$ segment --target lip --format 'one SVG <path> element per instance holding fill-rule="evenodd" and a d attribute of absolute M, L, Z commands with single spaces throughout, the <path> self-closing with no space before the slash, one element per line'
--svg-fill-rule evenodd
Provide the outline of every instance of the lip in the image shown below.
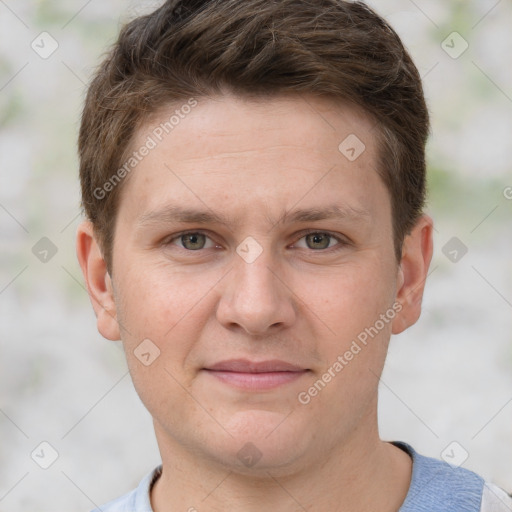
<path fill-rule="evenodd" d="M 245 373 L 285 372 L 305 371 L 306 369 L 297 365 L 276 359 L 257 362 L 246 359 L 231 359 L 229 360 L 221 361 L 205 368 L 206 370 L 240 372 Z"/>
<path fill-rule="evenodd" d="M 279 360 L 253 361 L 245 359 L 233 359 L 219 362 L 204 369 L 207 373 L 226 384 L 242 389 L 255 391 L 275 388 L 294 381 L 310 371 L 309 370 L 291 363 Z"/>

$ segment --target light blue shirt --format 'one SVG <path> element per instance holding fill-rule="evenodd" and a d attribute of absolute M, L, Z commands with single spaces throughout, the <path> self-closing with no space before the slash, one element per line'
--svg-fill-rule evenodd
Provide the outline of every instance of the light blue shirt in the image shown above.
<path fill-rule="evenodd" d="M 428 457 L 419 454 L 407 443 L 396 441 L 394 445 L 400 448 L 410 455 L 413 461 L 411 483 L 405 500 L 398 512 L 512 512 L 512 499 L 501 489 L 493 484 L 487 483 L 477 474 L 464 468 L 453 466 L 443 461 Z M 159 477 L 161 470 L 160 466 L 143 478 L 138 487 L 127 494 L 96 509 L 91 512 L 154 512 L 150 503 L 150 491 L 153 484 Z"/>

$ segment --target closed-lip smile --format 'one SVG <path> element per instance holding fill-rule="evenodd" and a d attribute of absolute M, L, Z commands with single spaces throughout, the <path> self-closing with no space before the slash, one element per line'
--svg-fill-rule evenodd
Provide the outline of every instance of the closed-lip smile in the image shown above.
<path fill-rule="evenodd" d="M 291 363 L 276 359 L 261 361 L 253 361 L 246 359 L 232 359 L 221 361 L 204 368 L 203 370 L 225 383 L 238 388 L 256 391 L 270 389 L 289 383 L 299 378 L 309 372 L 309 369 Z"/>

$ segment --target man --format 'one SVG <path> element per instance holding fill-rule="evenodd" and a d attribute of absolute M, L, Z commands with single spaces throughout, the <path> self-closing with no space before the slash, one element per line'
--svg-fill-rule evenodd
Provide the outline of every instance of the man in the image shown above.
<path fill-rule="evenodd" d="M 391 334 L 399 334 L 417 321 L 432 251 L 432 220 L 422 212 L 425 198 L 425 145 L 430 124 L 418 72 L 396 34 L 384 20 L 362 3 L 336 0 L 219 0 L 168 2 L 153 13 L 128 24 L 94 78 L 87 94 L 79 140 L 82 201 L 88 219 L 77 230 L 77 252 L 102 336 L 112 340 L 122 339 L 134 387 L 153 418 L 163 465 L 144 478 L 136 490 L 100 508 L 104 511 L 268 511 L 469 511 L 512 510 L 511 501 L 503 491 L 470 471 L 422 456 L 406 443 L 381 441 L 377 423 L 377 392 Z"/>

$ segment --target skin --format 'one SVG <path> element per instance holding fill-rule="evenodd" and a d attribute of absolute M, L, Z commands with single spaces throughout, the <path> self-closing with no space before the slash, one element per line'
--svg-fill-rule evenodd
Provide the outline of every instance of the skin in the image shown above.
<path fill-rule="evenodd" d="M 140 163 L 124 184 L 118 213 L 113 250 L 113 276 L 109 275 L 91 224 L 85 220 L 77 231 L 77 252 L 102 336 L 112 340 L 122 339 L 135 388 L 153 417 L 164 470 L 150 496 L 155 512 L 183 510 L 216 511 L 230 510 L 288 512 L 304 510 L 396 511 L 404 501 L 410 483 L 411 457 L 379 437 L 377 422 L 377 390 L 391 334 L 398 334 L 417 321 L 426 277 L 432 254 L 432 220 L 424 214 L 405 240 L 400 263 L 394 255 L 390 196 L 378 173 L 374 123 L 357 108 L 314 97 L 284 96 L 257 102 L 228 95 L 202 100 Z M 221 382 L 203 368 L 230 358 L 286 360 L 309 370 L 292 382 L 265 391 L 241 390 Z M 296 397 L 310 388 L 365 329 L 373 325 L 394 303 L 402 308 L 306 406 Z M 170 205 L 202 210 L 224 216 L 227 224 L 209 221 L 204 224 L 176 222 L 173 216 L 154 216 Z M 319 209 L 332 204 L 351 214 L 322 220 L 277 220 L 285 213 L 300 209 Z M 367 147 L 355 161 L 349 161 L 337 148 L 349 134 L 355 134 Z M 150 339 L 161 352 L 148 367 L 133 354 L 143 339 Z M 175 105 L 156 113 L 132 145 L 139 148 L 153 128 L 173 114 Z M 235 250 L 250 235 L 263 251 L 249 264 Z M 250 441 L 262 456 L 251 468 L 236 455 Z M 191 248 L 179 235 L 195 229 L 208 236 Z M 334 237 L 306 238 L 306 229 Z"/>

